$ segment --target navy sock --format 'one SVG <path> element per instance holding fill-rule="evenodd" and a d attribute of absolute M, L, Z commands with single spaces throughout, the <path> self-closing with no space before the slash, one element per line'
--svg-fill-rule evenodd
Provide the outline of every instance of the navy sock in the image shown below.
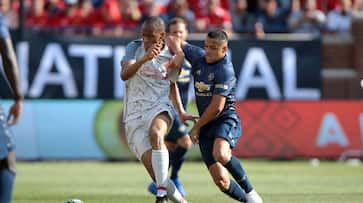
<path fill-rule="evenodd" d="M 246 202 L 246 197 L 244 192 L 243 191 L 235 181 L 231 180 L 230 181 L 230 185 L 228 190 L 226 191 L 222 191 L 226 194 L 232 198 L 240 202 Z"/>
<path fill-rule="evenodd" d="M 233 177 L 245 192 L 248 193 L 253 190 L 253 188 L 248 178 L 239 161 L 236 157 L 232 155 L 231 159 L 228 163 L 224 165 L 231 174 Z"/>
<path fill-rule="evenodd" d="M 183 148 L 179 146 L 178 146 L 172 154 L 171 159 L 171 176 L 169 176 L 173 179 L 178 177 L 178 173 L 185 159 L 185 155 L 187 151 L 187 149 Z"/>
<path fill-rule="evenodd" d="M 4 169 L 0 169 L 0 202 L 3 203 L 10 203 L 12 194 L 14 180 L 15 178 L 15 174 L 9 170 L 2 168 Z"/>

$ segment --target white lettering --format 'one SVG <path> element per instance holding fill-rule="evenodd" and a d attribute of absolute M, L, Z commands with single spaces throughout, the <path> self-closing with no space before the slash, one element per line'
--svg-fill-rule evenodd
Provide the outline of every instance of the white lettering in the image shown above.
<path fill-rule="evenodd" d="M 97 58 L 107 58 L 112 56 L 112 51 L 111 46 L 103 45 L 83 45 L 78 44 L 74 45 L 70 45 L 69 48 L 69 53 L 70 55 L 80 57 L 84 57 L 84 69 L 85 73 L 84 84 L 84 96 L 87 98 L 93 98 L 97 96 L 98 66 Z"/>
<path fill-rule="evenodd" d="M 29 72 L 29 43 L 27 42 L 19 42 L 16 49 L 17 59 L 20 71 L 19 70 L 20 76 L 22 93 L 25 95 L 27 93 L 29 86 L 28 76 Z"/>
<path fill-rule="evenodd" d="M 297 65 L 296 58 L 297 58 L 295 50 L 292 48 L 284 48 L 283 50 L 283 54 L 282 58 L 283 62 L 283 80 L 284 78 L 283 85 L 284 95 L 286 99 L 320 99 L 320 90 L 316 89 L 301 88 L 297 88 Z"/>
<path fill-rule="evenodd" d="M 275 77 L 271 67 L 265 54 L 262 48 L 251 48 L 248 52 L 244 63 L 241 68 L 240 76 L 239 77 L 239 81 L 236 92 L 236 96 L 238 99 L 242 99 L 246 98 L 247 93 L 250 88 L 265 88 L 267 92 L 269 98 L 274 99 L 281 99 L 281 94 Z M 260 76 L 253 75 L 257 70 L 260 74 Z"/>
<path fill-rule="evenodd" d="M 35 77 L 34 82 L 30 89 L 29 94 L 30 97 L 39 97 L 43 91 L 46 85 L 53 84 L 60 85 L 63 87 L 65 96 L 68 97 L 77 97 L 78 93 L 77 91 L 75 82 L 71 68 L 64 54 L 60 45 L 56 43 L 50 43 L 46 46 L 43 57 L 41 59 L 39 67 Z M 56 68 L 57 72 L 50 72 L 53 66 Z"/>
<path fill-rule="evenodd" d="M 348 146 L 348 143 L 349 144 L 344 131 L 335 115 L 332 113 L 326 113 L 323 118 L 322 124 L 320 128 L 318 137 L 317 142 L 317 146 L 322 147 L 326 146 L 329 144 L 337 144 L 343 147 Z"/>

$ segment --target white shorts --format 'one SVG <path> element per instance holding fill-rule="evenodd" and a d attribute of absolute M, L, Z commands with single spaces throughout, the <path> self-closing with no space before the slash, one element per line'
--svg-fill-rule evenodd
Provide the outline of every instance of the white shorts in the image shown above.
<path fill-rule="evenodd" d="M 150 139 L 149 136 L 149 132 L 153 119 L 158 115 L 163 112 L 167 112 L 171 119 L 171 125 L 174 119 L 173 112 L 173 106 L 169 104 L 159 104 L 159 105 L 145 112 L 140 116 L 134 119 L 126 121 L 125 125 L 126 135 L 128 142 L 129 147 L 131 151 L 135 154 L 140 161 L 142 156 L 147 150 L 151 149 Z M 169 131 L 172 125 L 171 126 L 170 124 L 168 131 Z"/>

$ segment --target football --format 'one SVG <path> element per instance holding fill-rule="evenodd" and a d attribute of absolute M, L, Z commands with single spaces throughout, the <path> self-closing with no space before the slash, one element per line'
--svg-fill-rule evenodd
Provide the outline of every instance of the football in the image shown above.
<path fill-rule="evenodd" d="M 77 199 L 70 199 L 68 200 L 67 200 L 63 203 L 85 203 L 81 200 Z"/>

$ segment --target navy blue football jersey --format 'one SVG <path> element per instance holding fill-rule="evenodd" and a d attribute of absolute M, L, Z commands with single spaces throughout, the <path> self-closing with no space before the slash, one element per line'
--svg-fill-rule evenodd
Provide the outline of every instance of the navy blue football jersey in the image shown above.
<path fill-rule="evenodd" d="M 213 95 L 222 95 L 226 97 L 226 103 L 224 108 L 220 115 L 221 117 L 228 114 L 232 114 L 236 113 L 235 104 L 236 99 L 235 98 L 236 78 L 232 62 L 231 63 L 228 53 L 224 58 L 217 62 L 212 64 L 208 64 L 205 59 L 205 51 L 201 48 L 190 44 L 186 44 L 183 49 L 186 59 L 191 63 L 192 67 L 192 74 L 194 81 L 194 85 L 197 108 L 198 108 L 199 116 L 203 114 L 205 110 L 211 102 Z"/>
<path fill-rule="evenodd" d="M 191 64 L 186 60 L 185 60 L 182 66 L 181 71 L 178 78 L 177 83 L 179 91 L 179 95 L 180 93 L 182 103 L 185 109 L 187 108 L 188 100 L 189 87 L 191 80 Z"/>

